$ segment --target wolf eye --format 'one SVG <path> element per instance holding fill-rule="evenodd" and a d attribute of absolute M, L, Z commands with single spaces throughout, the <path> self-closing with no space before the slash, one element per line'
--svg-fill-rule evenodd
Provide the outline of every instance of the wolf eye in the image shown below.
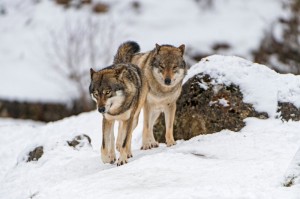
<path fill-rule="evenodd" d="M 93 92 L 94 97 L 98 97 L 98 92 Z"/>
<path fill-rule="evenodd" d="M 105 90 L 104 89 L 103 94 L 105 94 L 107 95 L 111 93 L 111 90 Z"/>
<path fill-rule="evenodd" d="M 159 64 L 159 67 L 163 69 L 164 69 L 164 66 L 161 64 Z"/>

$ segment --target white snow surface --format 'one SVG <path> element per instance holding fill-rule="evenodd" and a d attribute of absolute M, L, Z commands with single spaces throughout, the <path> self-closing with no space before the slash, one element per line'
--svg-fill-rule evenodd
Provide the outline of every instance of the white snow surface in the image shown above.
<path fill-rule="evenodd" d="M 198 136 L 188 141 L 179 140 L 175 146 L 167 148 L 165 144 L 160 144 L 159 148 L 145 151 L 140 151 L 142 123 L 140 120 L 133 137 L 133 155 L 128 164 L 118 167 L 116 165 L 102 164 L 100 156 L 101 130 L 101 115 L 95 111 L 41 126 L 16 125 L 0 126 L 0 198 L 12 199 L 19 198 L 95 198 L 230 198 L 283 198 L 294 199 L 299 198 L 300 188 L 299 184 L 289 187 L 283 187 L 284 175 L 300 144 L 300 122 L 283 122 L 278 119 L 261 120 L 253 118 L 246 119 L 247 126 L 239 132 L 224 130 L 215 134 Z M 65 143 L 75 136 L 83 133 L 89 135 L 92 140 L 92 147 L 86 146 L 79 149 L 73 149 Z M 33 148 L 40 145 L 44 146 L 44 154 L 38 161 L 26 163 L 23 158 Z"/>
<path fill-rule="evenodd" d="M 0 120 L 0 198 L 10 199 L 21 198 L 86 198 L 175 198 L 242 198 L 259 199 L 263 198 L 288 199 L 298 199 L 300 194 L 300 183 L 296 184 L 290 187 L 283 187 L 291 163 L 300 145 L 300 122 L 283 122 L 275 117 L 264 120 L 253 118 L 247 118 L 245 127 L 239 132 L 225 130 L 209 135 L 200 135 L 187 141 L 177 140 L 177 145 L 167 148 L 165 144 L 160 144 L 159 148 L 141 151 L 142 113 L 137 127 L 134 132 L 132 143 L 133 155 L 128 164 L 118 167 L 114 164 L 102 164 L 100 156 L 100 150 L 102 134 L 102 116 L 96 110 L 56 122 L 45 124 L 26 121 Z M 264 66 L 252 63 L 238 57 L 222 56 L 213 56 L 204 59 L 189 70 L 186 80 L 199 72 L 204 72 L 216 78 L 216 83 L 234 83 L 240 86 L 246 101 L 253 102 L 256 108 L 275 116 L 274 104 L 279 100 L 289 100 L 297 105 L 294 101 L 299 93 L 299 77 L 292 75 L 280 75 Z M 68 146 L 67 141 L 80 134 L 87 134 L 92 140 L 91 146 L 87 145 L 76 149 Z M 44 155 L 37 161 L 25 162 L 28 153 L 38 146 L 44 146 Z"/>
<path fill-rule="evenodd" d="M 0 64 L 1 68 L 0 79 L 0 98 L 32 101 L 61 102 L 65 103 L 79 96 L 77 90 L 69 80 L 61 77 L 53 66 L 50 62 L 58 57 L 49 57 L 47 53 L 51 47 L 50 32 L 65 32 L 66 21 L 71 24 L 75 24 L 82 20 L 92 17 L 99 21 L 106 18 L 114 25 L 117 33 L 114 40 L 114 44 L 111 44 L 111 50 L 115 52 L 119 44 L 127 40 L 134 40 L 140 44 L 142 51 L 148 51 L 154 48 L 155 43 L 176 45 L 186 44 L 187 50 L 208 54 L 222 53 L 241 56 L 251 59 L 251 50 L 257 48 L 266 31 L 273 22 L 288 13 L 284 10 L 282 0 L 253 0 L 249 1 L 231 0 L 223 0 L 213 1 L 212 6 L 205 6 L 205 3 L 211 1 L 179 0 L 168 0 L 160 1 L 146 0 L 140 1 L 140 8 L 136 10 L 132 7 L 132 0 L 105 0 L 100 2 L 107 2 L 110 6 L 109 12 L 99 15 L 91 14 L 91 7 L 85 6 L 78 10 L 74 8 L 66 9 L 55 4 L 53 0 L 27 1 L 21 0 L 1 0 L 0 7 L 5 8 L 6 14 L 0 16 Z M 223 43 L 231 45 L 230 50 L 213 52 L 211 47 L 216 43 Z M 101 62 L 104 58 L 100 56 L 94 66 L 86 65 L 82 66 L 88 71 L 90 67 L 99 68 L 104 67 Z M 114 55 L 106 52 L 105 56 L 112 56 Z M 95 36 L 100 38 L 102 33 Z"/>
<path fill-rule="evenodd" d="M 227 85 L 233 84 L 239 86 L 242 93 L 244 102 L 251 103 L 257 111 L 263 112 L 267 112 L 270 117 L 274 117 L 278 116 L 277 109 L 278 102 L 290 102 L 300 109 L 300 76 L 289 74 L 278 74 L 273 70 L 263 65 L 257 64 L 241 58 L 233 56 L 228 56 L 214 55 L 203 59 L 198 63 L 192 66 L 184 80 L 185 83 L 190 78 L 199 73 L 208 74 L 215 79 L 215 85 L 223 83 Z"/>
<path fill-rule="evenodd" d="M 289 166 L 285 175 L 284 185 L 285 184 L 287 186 L 291 186 L 295 184 L 300 184 L 300 148 L 299 148 L 294 157 L 292 161 L 291 162 L 290 166 Z"/>

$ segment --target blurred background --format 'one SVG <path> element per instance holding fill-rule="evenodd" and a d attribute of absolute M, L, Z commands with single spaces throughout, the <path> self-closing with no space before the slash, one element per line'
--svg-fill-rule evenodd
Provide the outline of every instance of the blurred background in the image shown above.
<path fill-rule="evenodd" d="M 46 121 L 54 121 L 68 116 L 95 109 L 88 93 L 89 77 L 89 68 L 100 69 L 111 64 L 118 46 L 124 41 L 133 40 L 139 43 L 142 51 L 148 51 L 154 49 L 155 43 L 177 45 L 186 44 L 186 60 L 190 66 L 207 56 L 214 54 L 230 55 L 239 56 L 268 66 L 281 73 L 300 74 L 300 42 L 299 38 L 300 14 L 300 0 L 164 0 L 158 1 L 146 0 L 0 0 L 0 117 L 8 117 Z"/>

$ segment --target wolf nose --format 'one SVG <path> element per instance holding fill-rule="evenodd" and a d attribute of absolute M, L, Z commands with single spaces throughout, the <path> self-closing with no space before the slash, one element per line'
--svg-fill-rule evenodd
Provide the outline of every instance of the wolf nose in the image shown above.
<path fill-rule="evenodd" d="M 171 83 L 171 79 L 170 78 L 166 78 L 164 81 L 166 85 L 170 85 Z"/>
<path fill-rule="evenodd" d="M 99 109 L 98 107 L 98 111 L 101 113 L 104 113 L 105 111 L 105 107 L 101 107 Z"/>

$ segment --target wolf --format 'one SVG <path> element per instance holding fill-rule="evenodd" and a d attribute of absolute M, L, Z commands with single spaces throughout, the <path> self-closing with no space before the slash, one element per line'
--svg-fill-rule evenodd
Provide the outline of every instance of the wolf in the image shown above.
<path fill-rule="evenodd" d="M 136 42 L 130 41 L 122 44 L 118 49 L 116 58 L 122 57 L 131 63 L 139 66 L 143 71 L 147 81 L 149 89 L 143 111 L 144 115 L 144 121 L 142 145 L 141 149 L 150 149 L 154 147 L 158 147 L 158 143 L 155 139 L 153 133 L 153 127 L 159 115 L 163 112 L 165 116 L 166 131 L 165 136 L 167 146 L 171 146 L 176 144 L 173 135 L 173 126 L 176 108 L 176 102 L 181 93 L 182 87 L 182 82 L 187 72 L 187 66 L 183 57 L 185 49 L 185 45 L 183 44 L 178 47 L 175 47 L 171 45 L 162 45 L 156 44 L 154 49 L 148 52 L 142 53 L 135 51 L 139 45 Z"/>
<path fill-rule="evenodd" d="M 116 147 L 120 154 L 117 164 L 118 166 L 128 163 L 128 158 L 132 157 L 131 146 L 132 131 L 134 130 L 137 125 L 140 111 L 144 104 L 148 88 L 144 75 L 141 69 L 136 66 L 136 65 L 128 63 L 122 63 L 115 61 L 114 64 L 101 70 L 96 72 L 91 67 L 90 72 L 91 82 L 89 87 L 89 91 L 92 98 L 96 103 L 98 111 L 103 115 L 102 128 L 103 135 L 102 139 L 101 154 L 102 161 L 105 163 L 109 163 L 113 164 L 116 160 L 115 149 L 114 126 L 115 121 L 119 121 L 118 135 Z M 118 55 L 116 55 L 115 60 L 119 60 Z M 123 61 L 126 61 L 123 56 Z"/>

